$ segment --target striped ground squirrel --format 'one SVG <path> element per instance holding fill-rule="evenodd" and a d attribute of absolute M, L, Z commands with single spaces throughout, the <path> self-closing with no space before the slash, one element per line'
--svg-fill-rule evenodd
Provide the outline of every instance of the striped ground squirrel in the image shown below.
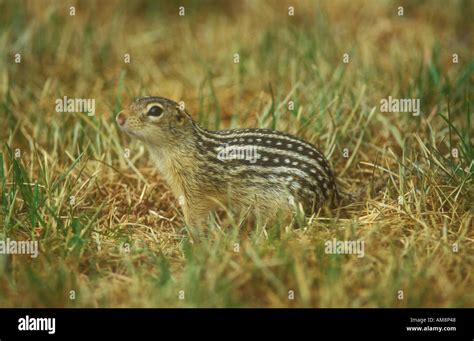
<path fill-rule="evenodd" d="M 306 213 L 310 213 L 326 204 L 335 205 L 340 199 L 333 174 L 323 154 L 311 144 L 288 134 L 267 129 L 235 129 L 212 131 L 200 127 L 185 110 L 172 100 L 159 97 L 142 97 L 132 103 L 129 108 L 118 113 L 116 120 L 121 130 L 145 143 L 160 172 L 180 202 L 183 209 L 185 221 L 188 226 L 201 227 L 206 224 L 208 213 L 220 205 L 239 210 L 251 210 L 260 214 L 264 217 L 274 217 L 279 210 L 290 212 L 296 207 L 303 208 Z"/>

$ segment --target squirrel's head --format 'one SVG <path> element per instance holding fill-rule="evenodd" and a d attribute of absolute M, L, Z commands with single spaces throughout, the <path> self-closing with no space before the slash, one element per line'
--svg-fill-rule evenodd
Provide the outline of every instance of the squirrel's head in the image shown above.
<path fill-rule="evenodd" d="M 160 97 L 142 97 L 137 99 L 130 105 L 128 109 L 123 110 L 117 114 L 116 121 L 122 131 L 145 142 L 145 143 L 159 147 L 177 145 L 188 135 L 188 130 L 192 129 L 193 122 L 191 117 L 175 101 Z"/>

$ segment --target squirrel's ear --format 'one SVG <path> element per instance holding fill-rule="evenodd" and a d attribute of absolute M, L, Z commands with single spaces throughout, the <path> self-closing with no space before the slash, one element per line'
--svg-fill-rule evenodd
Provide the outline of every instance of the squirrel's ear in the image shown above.
<path fill-rule="evenodd" d="M 176 118 L 177 122 L 179 125 L 183 125 L 185 122 L 186 118 L 186 114 L 179 109 L 177 109 L 177 113 Z"/>
<path fill-rule="evenodd" d="M 187 113 L 185 109 L 177 105 L 176 107 L 177 115 L 176 114 L 178 124 L 181 125 L 182 125 L 187 121 L 189 120 L 192 121 L 192 117 Z"/>

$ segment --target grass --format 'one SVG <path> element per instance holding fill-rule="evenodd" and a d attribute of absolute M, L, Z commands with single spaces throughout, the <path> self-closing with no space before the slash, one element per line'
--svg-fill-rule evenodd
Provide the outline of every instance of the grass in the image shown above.
<path fill-rule="evenodd" d="M 474 282 L 473 181 L 472 90 L 474 66 L 471 1 L 396 2 L 353 1 L 241 2 L 232 5 L 215 1 L 162 2 L 76 1 L 76 16 L 69 16 L 70 5 L 45 0 L 32 2 L 0 1 L 0 111 L 1 123 L 0 181 L 1 185 L 0 239 L 38 240 L 41 254 L 36 260 L 24 255 L 0 255 L 0 307 L 459 307 L 474 307 Z M 178 203 L 151 164 L 142 145 L 119 133 L 113 116 L 138 95 L 158 95 L 184 101 L 187 109 L 205 128 L 269 127 L 293 133 L 318 145 L 329 158 L 342 183 L 358 197 L 342 218 L 314 215 L 298 228 L 282 223 L 243 231 L 217 218 L 199 244 L 189 243 Z M 96 115 L 55 112 L 55 100 L 64 96 L 96 99 Z M 381 98 L 420 98 L 422 114 L 380 112 Z M 326 240 L 364 240 L 366 256 L 325 254 Z M 186 16 L 179 17 L 177 7 L 186 6 Z M 295 17 L 288 16 L 288 6 L 295 6 Z M 404 17 L 397 16 L 398 6 L 404 6 Z M 344 52 L 351 56 L 348 64 L 342 62 Z M 452 63 L 453 52 L 459 55 L 459 63 Z M 21 53 L 22 62 L 14 63 L 16 53 Z M 132 63 L 123 63 L 128 52 Z M 239 53 L 239 63 L 234 63 L 234 54 Z"/>

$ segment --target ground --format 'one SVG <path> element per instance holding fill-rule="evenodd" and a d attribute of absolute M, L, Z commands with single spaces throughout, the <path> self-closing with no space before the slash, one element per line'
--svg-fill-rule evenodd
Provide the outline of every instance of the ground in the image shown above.
<path fill-rule="evenodd" d="M 474 268 L 472 92 L 474 66 L 472 1 L 244 1 L 240 2 L 196 1 L 140 2 L 118 1 L 75 1 L 71 3 L 52 1 L 18 2 L 0 1 L 0 115 L 2 123 L 0 165 L 1 196 L 0 240 L 38 240 L 39 256 L 0 254 L 0 307 L 473 307 Z M 120 132 L 113 118 L 119 110 L 140 95 L 157 95 L 184 102 L 187 111 L 206 128 L 251 127 L 275 128 L 312 141 L 325 153 L 344 187 L 357 196 L 341 215 L 320 213 L 297 224 L 278 224 L 245 230 L 214 220 L 200 243 L 189 243 L 178 202 L 151 163 L 143 145 Z M 56 100 L 65 98 L 95 99 L 94 116 L 83 112 L 56 112 Z M 381 103 L 390 96 L 395 99 L 420 99 L 420 112 L 383 112 Z M 328 241 L 364 241 L 364 255 L 327 253 Z"/>

